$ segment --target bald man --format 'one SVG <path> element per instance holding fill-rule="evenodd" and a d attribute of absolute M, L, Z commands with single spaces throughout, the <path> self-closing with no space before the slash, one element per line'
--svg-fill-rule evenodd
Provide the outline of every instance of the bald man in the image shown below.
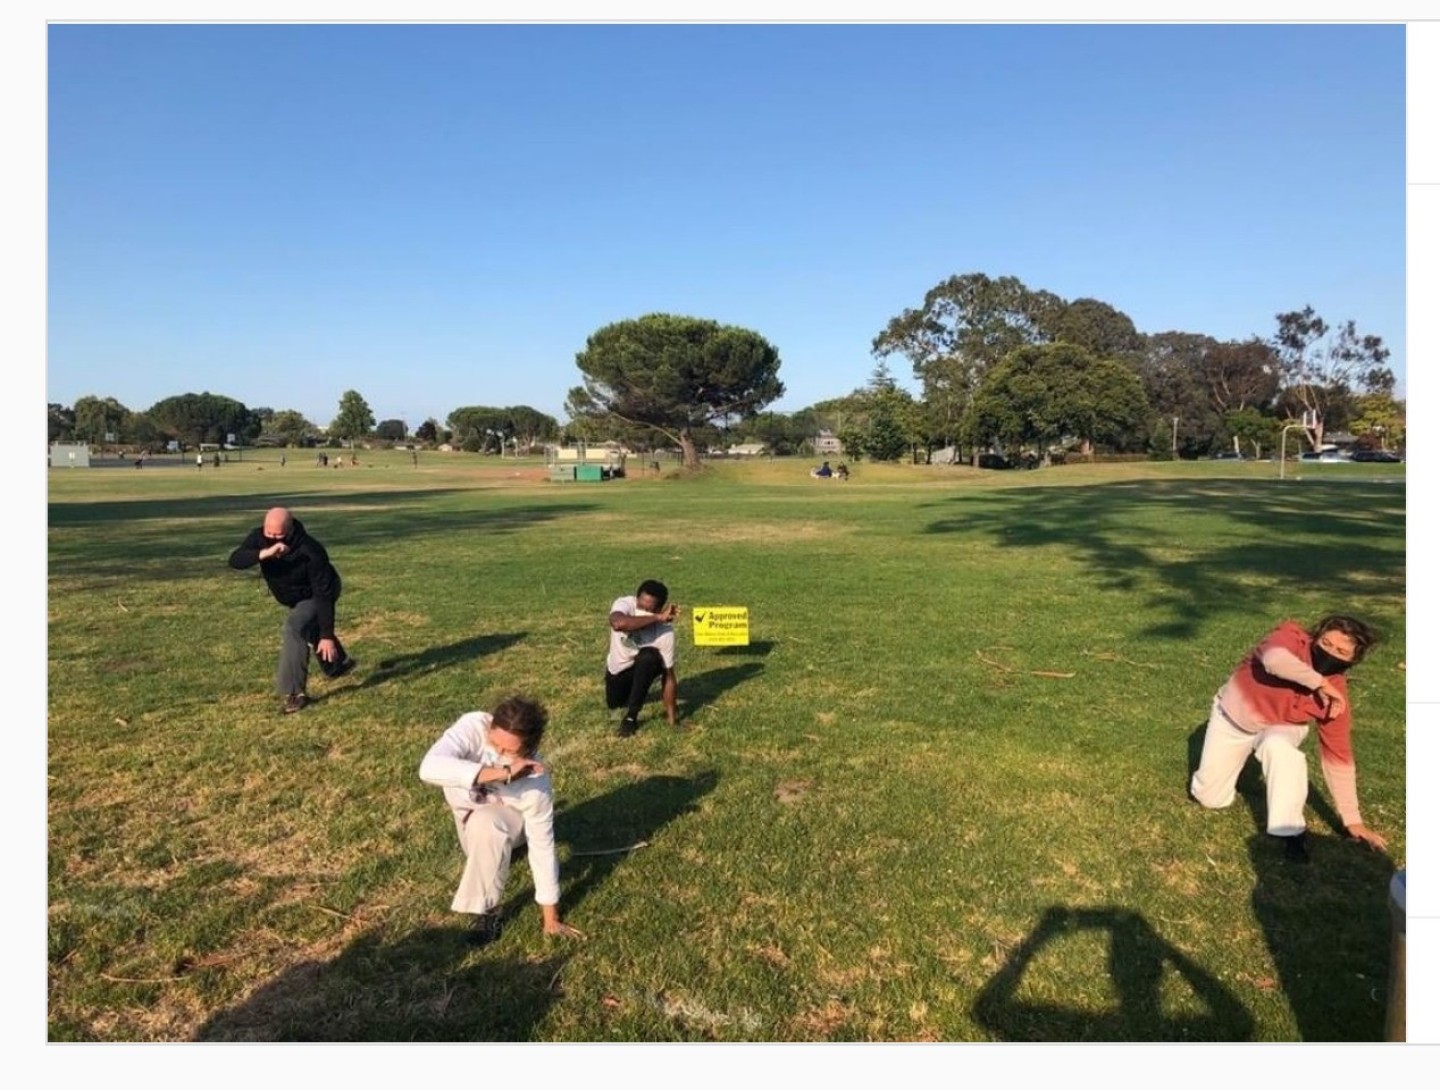
<path fill-rule="evenodd" d="M 327 678 L 335 679 L 355 668 L 355 660 L 349 657 L 335 634 L 335 604 L 341 592 L 341 580 L 324 547 L 306 532 L 304 525 L 282 506 L 267 511 L 262 526 L 254 528 L 228 559 L 231 567 L 241 571 L 258 564 L 273 598 L 290 610 L 282 628 L 282 642 L 276 676 L 276 690 L 284 698 L 283 713 L 299 712 L 308 702 L 306 688 L 309 657 L 312 647 Z"/>

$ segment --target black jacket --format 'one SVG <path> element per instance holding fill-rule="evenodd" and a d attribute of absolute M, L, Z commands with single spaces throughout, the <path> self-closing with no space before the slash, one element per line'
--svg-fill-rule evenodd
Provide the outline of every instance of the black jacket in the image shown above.
<path fill-rule="evenodd" d="M 278 602 L 290 608 L 309 598 L 316 599 L 320 638 L 334 638 L 335 604 L 342 590 L 340 575 L 331 563 L 324 547 L 307 533 L 302 523 L 292 517 L 291 529 L 284 539 L 289 548 L 283 556 L 260 560 L 258 552 L 274 543 L 263 535 L 263 527 L 255 527 L 229 557 L 229 566 L 242 571 L 258 563 L 269 590 Z"/>

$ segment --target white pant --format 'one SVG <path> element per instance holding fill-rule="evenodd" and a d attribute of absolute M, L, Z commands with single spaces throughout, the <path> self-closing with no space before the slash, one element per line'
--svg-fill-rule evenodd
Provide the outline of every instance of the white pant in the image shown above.
<path fill-rule="evenodd" d="M 454 812 L 457 830 L 466 859 L 460 882 L 451 905 L 453 911 L 479 914 L 495 909 L 501 901 L 510 866 L 512 851 L 524 838 L 524 820 L 520 812 L 503 804 L 481 804 L 466 813 Z"/>
<path fill-rule="evenodd" d="M 1191 781 L 1190 792 L 1201 805 L 1208 808 L 1228 807 L 1235 798 L 1235 785 L 1246 759 L 1253 753 L 1260 762 L 1266 788 L 1267 832 L 1277 836 L 1293 836 L 1305 830 L 1304 809 L 1308 791 L 1308 770 L 1305 756 L 1299 747 L 1310 731 L 1306 725 L 1273 725 L 1253 734 L 1239 729 L 1222 713 L 1218 698 L 1214 703 L 1205 734 L 1200 764 Z"/>

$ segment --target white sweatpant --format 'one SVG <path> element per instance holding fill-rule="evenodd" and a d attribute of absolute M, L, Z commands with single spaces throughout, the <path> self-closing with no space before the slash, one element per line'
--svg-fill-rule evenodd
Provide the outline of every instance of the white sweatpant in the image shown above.
<path fill-rule="evenodd" d="M 1200 764 L 1191 781 L 1190 792 L 1201 805 L 1208 808 L 1225 808 L 1234 801 L 1236 783 L 1245 761 L 1252 753 L 1260 762 L 1266 789 L 1267 832 L 1277 836 L 1293 836 L 1305 830 L 1304 809 L 1308 791 L 1308 770 L 1305 756 L 1299 747 L 1310 731 L 1307 725 L 1273 725 L 1253 734 L 1237 728 L 1223 713 L 1216 699 L 1206 730 Z"/>
<path fill-rule="evenodd" d="M 453 911 L 478 914 L 494 910 L 501 901 L 510 866 L 512 851 L 524 838 L 524 818 L 518 810 L 502 804 L 488 803 L 480 805 L 465 813 L 454 812 L 457 830 L 466 858 L 461 878 L 451 906 Z"/>

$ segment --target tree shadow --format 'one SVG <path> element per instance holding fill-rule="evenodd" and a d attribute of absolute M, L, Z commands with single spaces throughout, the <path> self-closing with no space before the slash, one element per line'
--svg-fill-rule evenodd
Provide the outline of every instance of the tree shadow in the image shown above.
<path fill-rule="evenodd" d="M 1354 842 L 1328 837 L 1310 837 L 1310 863 L 1297 865 L 1286 861 L 1276 839 L 1261 832 L 1250 838 L 1249 850 L 1256 877 L 1251 904 L 1270 952 L 1280 985 L 1291 1007 L 1302 1041 L 1383 1041 L 1390 956 L 1389 884 L 1395 868 L 1390 856 Z"/>
<path fill-rule="evenodd" d="M 1404 520 L 1403 478 L 1395 484 L 1339 479 L 1290 483 L 1267 479 L 1123 482 L 1051 488 L 1008 488 L 941 501 L 957 513 L 933 520 L 925 529 L 927 534 L 987 535 L 1003 548 L 1019 550 L 1063 548 L 1089 565 L 1102 589 L 1137 596 L 1150 607 L 1169 612 L 1171 619 L 1146 628 L 1144 635 L 1174 638 L 1191 637 L 1217 616 L 1243 609 L 1254 594 L 1246 592 L 1258 577 L 1282 583 L 1322 583 L 1335 595 L 1374 594 L 1376 579 L 1403 587 L 1405 547 L 1378 544 L 1395 540 Z M 1183 519 L 1263 528 L 1261 537 L 1246 532 L 1232 545 L 1224 531 L 1184 537 L 1162 530 L 1167 511 Z M 1336 513 L 1319 525 L 1313 517 L 1317 507 Z"/>
<path fill-rule="evenodd" d="M 380 928 L 362 935 L 331 961 L 307 961 L 284 971 L 235 1006 L 211 1016 L 194 1035 L 197 1041 L 298 1041 L 357 1042 L 452 1041 L 520 1041 L 533 1039 L 540 1023 L 558 996 L 558 978 L 570 954 L 537 960 L 487 957 L 464 964 L 475 951 L 466 941 L 465 929 L 431 927 L 408 933 L 393 940 Z"/>
<path fill-rule="evenodd" d="M 410 675 L 444 668 L 472 661 L 501 651 L 523 640 L 529 633 L 495 633 L 470 637 L 453 643 L 383 659 L 376 664 L 375 668 L 356 688 L 364 689 L 391 682 Z"/>
<path fill-rule="evenodd" d="M 84 526 L 131 521 L 153 521 L 168 522 L 225 515 L 243 516 L 258 526 L 269 507 L 282 506 L 292 509 L 305 522 L 304 507 L 323 508 L 333 503 L 363 509 L 382 509 L 401 503 L 428 502 L 445 497 L 466 495 L 472 490 L 461 488 L 432 488 L 397 491 L 389 490 L 368 492 L 288 491 L 258 496 L 254 493 L 93 501 L 50 501 L 49 507 L 50 526 Z M 238 531 L 237 541 L 250 526 Z"/>
<path fill-rule="evenodd" d="M 556 844 L 569 847 L 569 856 L 561 867 L 562 905 L 568 914 L 637 849 L 635 845 L 651 842 L 666 826 L 692 812 L 717 783 L 718 775 L 711 770 L 693 776 L 653 775 L 575 805 L 558 807 L 555 819 Z M 508 916 L 521 909 L 529 895 L 521 894 L 512 897 L 504 912 Z"/>
<path fill-rule="evenodd" d="M 760 662 L 746 661 L 688 677 L 681 683 L 681 718 L 689 718 L 704 708 L 715 703 L 724 693 L 762 672 L 764 668 Z"/>
<path fill-rule="evenodd" d="M 1221 982 L 1160 936 L 1139 913 L 1117 907 L 1086 909 L 1054 906 L 1046 910 L 1036 928 L 1009 957 L 1005 965 L 984 985 L 971 1010 L 978 1023 L 1003 1040 L 1028 1042 L 1250 1040 L 1255 1019 Z M 1022 979 L 1045 948 L 1087 931 L 1104 933 L 1109 939 L 1107 967 L 1117 995 L 1117 1005 L 1105 1011 L 1084 1010 L 1047 999 L 1022 998 Z M 1188 987 L 1187 1003 L 1166 1011 L 1164 983 L 1167 967 Z M 1065 986 L 1048 981 L 1033 990 L 1051 994 Z M 1079 988 L 1091 985 L 1088 972 L 1085 979 L 1072 982 Z"/>
<path fill-rule="evenodd" d="M 489 537 L 518 532 L 532 526 L 594 510 L 598 505 L 584 502 L 510 503 L 510 497 L 499 495 L 493 503 L 447 504 L 446 499 L 475 496 L 484 490 L 436 489 L 207 497 L 89 503 L 53 502 L 49 505 L 50 530 L 85 530 L 83 542 L 68 534 L 51 540 L 51 566 L 63 565 L 67 577 L 124 575 L 127 580 L 148 579 L 169 582 L 185 577 L 210 578 L 225 570 L 226 559 L 271 506 L 286 506 L 327 549 L 344 576 L 351 571 L 353 551 L 397 540 L 481 530 Z M 184 524 L 185 549 L 177 551 L 176 526 Z M 234 523 L 222 522 L 216 516 L 234 516 Z"/>

